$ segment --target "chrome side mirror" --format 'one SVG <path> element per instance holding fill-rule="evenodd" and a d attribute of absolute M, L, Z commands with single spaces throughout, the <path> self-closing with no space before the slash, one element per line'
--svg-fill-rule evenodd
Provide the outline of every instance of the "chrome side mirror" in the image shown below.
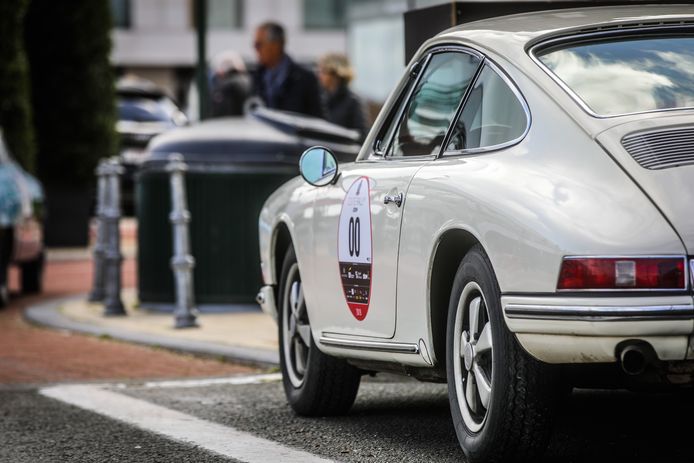
<path fill-rule="evenodd" d="M 338 175 L 337 161 L 335 156 L 329 149 L 322 147 L 313 147 L 306 150 L 302 155 L 299 162 L 300 172 L 305 181 L 314 186 L 324 186 L 333 183 L 336 179 Z"/>

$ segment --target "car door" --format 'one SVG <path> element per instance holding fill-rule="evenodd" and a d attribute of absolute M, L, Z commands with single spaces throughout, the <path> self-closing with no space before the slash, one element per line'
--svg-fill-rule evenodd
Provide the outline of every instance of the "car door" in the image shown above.
<path fill-rule="evenodd" d="M 396 320 L 396 293 L 400 231 L 403 214 L 407 213 L 408 186 L 415 173 L 439 154 L 445 137 L 458 107 L 480 64 L 479 56 L 456 48 L 442 48 L 431 51 L 417 65 L 380 129 L 372 150 L 355 163 L 340 166 L 341 175 L 336 183 L 318 191 L 314 209 L 314 274 L 315 290 L 307 293 L 307 301 L 317 308 L 311 312 L 312 324 L 326 336 L 333 334 L 390 338 L 394 335 Z"/>
<path fill-rule="evenodd" d="M 471 86 L 452 126 L 446 148 L 439 158 L 420 169 L 410 183 L 408 208 L 401 229 L 398 295 L 398 318 L 409 322 L 408 326 L 398 325 L 398 332 L 421 333 L 422 318 L 418 316 L 430 301 L 430 269 L 428 265 L 437 241 L 445 230 L 464 230 L 480 238 L 493 261 L 502 264 L 494 270 L 517 267 L 516 256 L 536 245 L 530 240 L 528 230 L 538 221 L 532 217 L 541 211 L 518 208 L 519 200 L 508 193 L 516 187 L 506 187 L 514 178 L 528 187 L 529 192 L 547 187 L 539 176 L 529 176 L 522 168 L 529 147 L 521 142 L 529 131 L 531 118 L 527 103 L 511 79 L 491 61 L 486 60 Z M 527 223 L 520 221 L 511 228 L 507 224 L 514 222 L 506 217 L 504 208 L 499 208 L 499 204 L 505 204 L 517 217 L 528 216 Z M 527 281 L 537 274 L 532 271 L 511 276 L 517 282 Z M 448 300 L 445 296 L 438 307 L 447 307 Z M 489 202 L 496 194 L 500 199 Z M 518 288 L 524 285 L 515 283 Z"/>

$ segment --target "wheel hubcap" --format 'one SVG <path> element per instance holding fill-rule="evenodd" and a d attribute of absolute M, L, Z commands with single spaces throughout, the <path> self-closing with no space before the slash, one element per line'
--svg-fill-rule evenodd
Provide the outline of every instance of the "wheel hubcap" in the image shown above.
<path fill-rule="evenodd" d="M 287 372 L 292 385 L 297 388 L 302 385 L 306 371 L 311 340 L 311 333 L 304 299 L 302 286 L 297 264 L 293 264 L 288 273 L 287 283 L 283 297 L 283 309 L 282 314 L 284 358 Z"/>
<path fill-rule="evenodd" d="M 473 432 L 479 431 L 485 423 L 492 393 L 493 343 L 489 314 L 481 289 L 475 282 L 470 282 L 464 288 L 459 301 L 455 324 L 454 353 L 457 360 L 454 360 L 455 386 L 459 406 L 466 425 Z"/>
<path fill-rule="evenodd" d="M 465 344 L 463 355 L 465 368 L 469 371 L 471 370 L 473 365 L 475 353 L 472 344 L 468 342 L 469 343 Z"/>

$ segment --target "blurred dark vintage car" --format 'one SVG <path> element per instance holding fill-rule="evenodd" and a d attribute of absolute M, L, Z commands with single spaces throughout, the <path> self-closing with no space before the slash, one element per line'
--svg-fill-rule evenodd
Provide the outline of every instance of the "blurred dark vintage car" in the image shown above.
<path fill-rule="evenodd" d="M 188 166 L 186 177 L 188 205 L 191 215 L 190 232 L 192 253 L 195 259 L 194 280 L 196 304 L 216 304 L 253 303 L 260 280 L 256 224 L 262 204 L 272 191 L 288 180 L 299 175 L 298 160 L 305 149 L 314 145 L 327 146 L 343 162 L 354 161 L 360 147 L 359 134 L 320 119 L 269 109 L 248 103 L 245 116 L 213 119 L 166 132 L 152 140 L 148 147 L 148 154 L 136 175 L 138 234 L 138 295 L 141 303 L 172 303 L 174 295 L 173 276 L 169 270 L 171 255 L 170 193 L 169 180 L 165 167 L 170 153 L 180 153 Z"/>
<path fill-rule="evenodd" d="M 147 144 L 155 136 L 172 129 L 188 124 L 188 119 L 174 101 L 162 88 L 150 81 L 144 79 L 129 77 L 124 77 L 117 82 L 116 89 L 118 114 L 117 129 L 119 136 L 119 156 L 125 169 L 123 177 L 123 204 L 126 213 L 131 214 L 133 203 L 133 179 L 134 173 L 144 158 Z"/>
<path fill-rule="evenodd" d="M 40 292 L 41 288 L 44 259 L 42 220 L 43 203 L 44 199 L 42 187 L 38 180 L 23 170 L 11 157 L 0 128 L 0 307 L 4 307 L 8 301 L 8 270 L 10 265 L 15 264 L 21 268 L 21 288 L 23 293 L 33 293 Z"/>

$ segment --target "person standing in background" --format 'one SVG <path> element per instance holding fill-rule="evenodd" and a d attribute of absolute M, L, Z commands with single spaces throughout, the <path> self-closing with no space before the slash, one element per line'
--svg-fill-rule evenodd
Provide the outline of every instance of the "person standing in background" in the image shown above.
<path fill-rule="evenodd" d="M 348 60 L 343 54 L 332 53 L 322 56 L 318 64 L 318 77 L 325 94 L 327 117 L 329 121 L 341 126 L 359 131 L 361 138 L 365 136 L 367 128 L 364 106 L 359 97 L 350 90 L 349 84 L 353 78 L 353 72 Z"/>
<path fill-rule="evenodd" d="M 210 85 L 212 117 L 235 116 L 243 115 L 245 101 L 249 97 L 251 89 L 251 81 L 241 56 L 235 51 L 228 50 L 216 55 L 212 61 L 212 73 Z"/>
<path fill-rule="evenodd" d="M 266 22 L 256 28 L 254 47 L 256 51 L 259 63 L 259 68 L 254 77 L 255 92 L 263 101 L 268 108 L 290 111 L 320 118 L 324 118 L 324 111 L 320 95 L 320 88 L 315 75 L 310 71 L 296 64 L 285 52 L 285 32 L 282 26 L 273 22 Z"/>

